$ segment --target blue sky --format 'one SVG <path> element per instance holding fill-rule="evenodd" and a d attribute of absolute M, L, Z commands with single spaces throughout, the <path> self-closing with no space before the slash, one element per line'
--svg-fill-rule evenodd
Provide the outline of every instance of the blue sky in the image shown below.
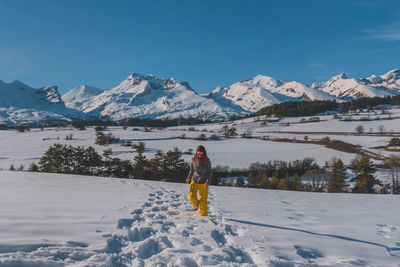
<path fill-rule="evenodd" d="M 62 94 L 83 83 L 105 89 L 115 86 L 133 72 L 186 80 L 198 93 L 208 93 L 217 86 L 226 86 L 249 77 L 261 74 L 285 80 L 294 80 L 309 84 L 326 80 L 342 71 L 353 77 L 365 77 L 374 74 L 383 74 L 392 69 L 400 68 L 400 0 L 365 1 L 347 0 L 264 1 L 252 0 L 243 1 L 233 0 L 196 1 L 186 0 L 135 1 L 123 0 L 58 0 L 0 0 L 0 79 L 9 82 L 17 79 L 35 88 L 51 84 L 58 85 Z"/>

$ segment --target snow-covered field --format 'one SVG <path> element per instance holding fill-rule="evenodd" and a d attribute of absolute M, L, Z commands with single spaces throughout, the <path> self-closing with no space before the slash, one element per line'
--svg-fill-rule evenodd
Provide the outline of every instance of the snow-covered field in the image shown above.
<path fill-rule="evenodd" d="M 101 155 L 105 149 L 112 149 L 114 157 L 132 160 L 136 154 L 133 148 L 114 144 L 106 147 L 95 144 L 95 129 L 91 127 L 81 131 L 69 127 L 36 129 L 22 133 L 13 130 L 0 131 L 0 186 L 0 266 L 371 266 L 400 266 L 400 196 L 393 195 L 332 194 L 266 190 L 226 187 L 211 187 L 209 199 L 210 216 L 205 218 L 194 216 L 186 197 L 188 185 L 180 184 L 99 177 L 6 171 L 12 163 L 16 168 L 23 164 L 27 168 L 31 163 L 36 162 L 50 146 L 56 143 L 94 147 Z M 301 118 L 286 118 L 279 122 L 263 124 L 251 118 L 233 122 L 174 127 L 148 132 L 119 127 L 109 127 L 106 132 L 133 143 L 145 142 L 145 155 L 150 158 L 159 150 L 166 152 L 177 146 L 183 153 L 201 144 L 205 146 L 214 166 L 226 165 L 232 168 L 246 168 L 252 163 L 278 159 L 288 161 L 312 157 L 321 165 L 337 156 L 348 165 L 355 155 L 326 148 L 320 145 L 287 143 L 240 138 L 241 134 L 251 129 L 252 137 L 280 137 L 302 139 L 306 136 L 316 140 L 326 136 L 361 146 L 365 149 L 387 156 L 392 154 L 375 147 L 383 146 L 400 131 L 400 119 L 388 120 L 342 122 L 328 116 L 320 116 L 321 122 L 298 124 Z M 223 125 L 237 128 L 239 137 L 214 141 L 199 141 L 191 139 L 203 134 L 208 137 L 214 134 L 221 135 Z M 388 135 L 353 135 L 356 125 L 364 125 L 365 132 L 377 132 L 381 124 Z M 378 175 L 381 180 L 387 179 L 385 172 L 379 169 Z M 400 117 L 400 109 L 392 109 L 393 117 Z M 183 155 L 188 162 L 193 155 Z M 73 140 L 64 139 L 72 133 Z M 189 139 L 176 138 L 185 134 Z"/>
<path fill-rule="evenodd" d="M 126 140 L 132 140 L 133 145 L 141 141 L 145 143 L 145 155 L 151 159 L 158 150 L 165 152 L 177 147 L 184 152 L 190 149 L 194 150 L 200 144 L 205 146 L 214 166 L 219 165 L 225 165 L 235 168 L 246 168 L 252 163 L 278 159 L 288 161 L 310 157 L 314 158 L 321 165 L 335 156 L 341 159 L 348 164 L 355 155 L 331 150 L 321 146 L 310 144 L 303 144 L 281 143 L 251 139 L 238 138 L 215 141 L 198 141 L 191 139 L 178 139 L 177 137 L 185 133 L 187 137 L 198 137 L 203 132 L 174 131 L 169 130 L 148 132 L 125 130 L 120 127 L 110 127 L 110 131 L 105 131 Z M 69 128 L 61 128 L 56 130 L 47 128 L 43 131 L 36 129 L 26 132 L 20 133 L 15 130 L 0 131 L 0 168 L 8 169 L 12 163 L 16 167 L 22 164 L 28 167 L 33 161 L 37 163 L 42 155 L 51 145 L 56 143 L 69 144 L 75 146 L 93 146 L 101 155 L 105 149 L 111 148 L 113 152 L 113 157 L 132 160 L 136 154 L 134 149 L 115 144 L 104 147 L 95 144 L 95 131 L 92 127 L 84 131 L 80 131 Z M 73 134 L 73 141 L 65 140 L 66 135 Z M 187 162 L 193 155 L 182 155 Z M 208 137 L 213 133 L 205 133 Z"/>
<path fill-rule="evenodd" d="M 195 217 L 186 198 L 188 186 L 184 184 L 52 174 L 0 171 L 0 266 L 245 266 L 400 266 L 400 215 L 398 205 L 400 198 L 394 195 L 328 194 L 235 188 L 229 187 L 211 187 L 209 199 L 210 217 Z"/>
<path fill-rule="evenodd" d="M 111 133 L 115 136 L 125 140 L 131 140 L 133 145 L 141 141 L 145 143 L 145 155 L 151 159 L 158 150 L 166 152 L 177 146 L 183 153 L 189 149 L 194 150 L 200 143 L 206 147 L 214 165 L 224 165 L 233 168 L 246 168 L 253 162 L 265 162 L 274 159 L 288 161 L 309 157 L 314 158 L 320 166 L 334 157 L 342 159 L 345 164 L 349 164 L 355 155 L 326 148 L 320 145 L 308 144 L 285 143 L 242 138 L 222 139 L 218 141 L 199 141 L 191 139 L 182 139 L 176 138 L 184 135 L 189 138 L 194 138 L 203 133 L 208 137 L 214 134 L 221 135 L 222 126 L 235 127 L 239 135 L 251 129 L 252 136 L 276 138 L 276 137 L 295 138 L 302 141 L 306 135 L 311 140 L 318 140 L 324 137 L 328 136 L 332 139 L 340 140 L 357 145 L 381 155 L 387 156 L 392 153 L 373 148 L 386 145 L 392 136 L 367 135 L 363 136 L 347 135 L 355 132 L 355 128 L 361 124 L 367 134 L 372 129 L 375 134 L 378 130 L 381 125 L 386 133 L 400 132 L 400 119 L 389 120 L 344 122 L 333 119 L 331 115 L 320 116 L 321 122 L 298 124 L 285 124 L 299 121 L 303 118 L 308 121 L 309 117 L 293 118 L 285 118 L 280 122 L 263 125 L 252 118 L 226 123 L 217 123 L 202 125 L 172 127 L 161 130 L 154 129 L 150 132 L 145 132 L 139 126 L 139 131 L 132 131 L 133 127 L 129 127 L 125 130 L 121 127 L 110 127 L 104 133 Z M 53 144 L 58 143 L 85 146 L 93 146 L 101 155 L 105 149 L 111 148 L 113 152 L 112 156 L 132 160 L 136 153 L 134 149 L 114 144 L 106 147 L 95 144 L 96 134 L 93 127 L 88 127 L 85 131 L 80 131 L 69 127 L 57 128 L 33 129 L 27 132 L 20 133 L 15 130 L 0 131 L 0 169 L 8 169 L 12 163 L 16 167 L 22 164 L 28 167 L 32 162 L 37 162 L 46 150 Z M 400 109 L 392 109 L 393 117 L 400 117 Z M 190 161 L 191 155 L 182 155 L 186 161 Z M 66 136 L 73 134 L 73 140 L 65 140 Z M 187 131 L 192 127 L 196 131 Z"/>

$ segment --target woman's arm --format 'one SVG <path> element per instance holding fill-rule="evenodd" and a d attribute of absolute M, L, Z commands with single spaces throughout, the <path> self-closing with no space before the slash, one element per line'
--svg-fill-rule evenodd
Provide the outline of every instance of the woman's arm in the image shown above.
<path fill-rule="evenodd" d="M 206 183 L 209 184 L 211 183 L 212 177 L 212 168 L 210 160 L 208 158 L 207 163 L 207 178 Z"/>
<path fill-rule="evenodd" d="M 187 180 L 186 178 L 186 183 L 190 183 L 191 180 L 194 172 L 193 160 L 192 159 L 190 166 L 190 170 L 188 176 Z"/>

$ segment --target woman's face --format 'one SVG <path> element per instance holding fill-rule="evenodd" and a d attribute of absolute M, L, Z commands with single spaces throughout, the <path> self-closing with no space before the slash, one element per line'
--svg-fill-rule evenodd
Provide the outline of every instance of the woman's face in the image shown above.
<path fill-rule="evenodd" d="M 197 151 L 197 157 L 202 158 L 204 157 L 204 152 Z"/>

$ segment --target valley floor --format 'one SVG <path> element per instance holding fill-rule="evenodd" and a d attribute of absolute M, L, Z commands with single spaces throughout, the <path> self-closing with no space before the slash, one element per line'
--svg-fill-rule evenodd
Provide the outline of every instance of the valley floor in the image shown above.
<path fill-rule="evenodd" d="M 400 223 L 399 196 L 390 195 L 335 194 L 296 192 L 224 187 L 211 187 L 209 199 L 209 217 L 200 217 L 194 214 L 186 198 L 188 185 L 160 182 L 38 173 L 0 171 L 0 266 L 400 266 Z"/>

